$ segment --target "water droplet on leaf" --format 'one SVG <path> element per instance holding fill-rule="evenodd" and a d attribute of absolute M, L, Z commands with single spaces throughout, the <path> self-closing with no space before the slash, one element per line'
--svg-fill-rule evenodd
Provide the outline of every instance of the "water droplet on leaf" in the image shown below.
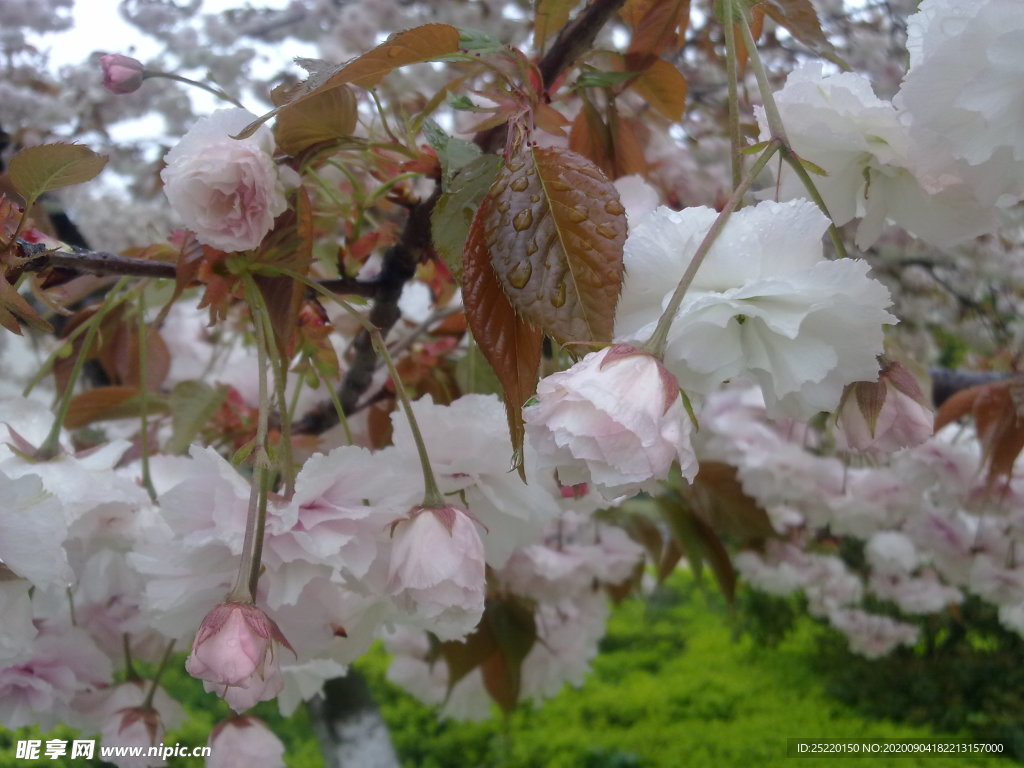
<path fill-rule="evenodd" d="M 509 272 L 508 279 L 512 286 L 518 289 L 524 288 L 527 284 L 532 274 L 532 265 L 528 262 L 520 262 Z"/>
<path fill-rule="evenodd" d="M 532 213 L 530 209 L 525 209 L 516 215 L 513 219 L 513 228 L 518 231 L 523 231 L 527 229 L 532 225 L 533 221 Z"/>
<path fill-rule="evenodd" d="M 552 295 L 551 302 L 555 308 L 560 308 L 565 304 L 566 298 L 566 286 L 565 282 L 560 282 L 553 297 Z"/>

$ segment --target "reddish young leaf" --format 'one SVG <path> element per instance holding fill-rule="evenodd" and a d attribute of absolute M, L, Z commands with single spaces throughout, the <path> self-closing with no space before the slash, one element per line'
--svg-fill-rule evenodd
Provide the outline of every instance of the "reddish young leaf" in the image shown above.
<path fill-rule="evenodd" d="M 278 146 L 287 154 L 296 155 L 308 148 L 320 143 L 334 141 L 350 136 L 356 125 L 357 107 L 355 95 L 349 87 L 343 85 L 326 91 L 316 93 L 280 113 L 276 121 L 275 134 Z"/>
<path fill-rule="evenodd" d="M 756 7 L 760 8 L 778 24 L 788 30 L 798 40 L 817 53 L 839 63 L 833 47 L 823 32 L 816 10 L 810 0 L 758 0 Z"/>
<path fill-rule="evenodd" d="M 715 531 L 738 539 L 744 543 L 755 543 L 776 535 L 766 511 L 751 497 L 744 492 L 738 478 L 736 468 L 723 462 L 713 461 L 701 461 L 699 472 L 692 486 L 697 499 L 697 512 Z"/>
<path fill-rule="evenodd" d="M 28 303 L 6 279 L 1 273 L 0 276 L 0 324 L 13 333 L 20 335 L 21 331 L 18 321 L 19 318 L 24 322 L 37 329 L 46 332 L 52 332 L 52 326 L 38 314 L 34 308 Z"/>
<path fill-rule="evenodd" d="M 509 160 L 490 189 L 483 234 L 490 259 L 502 287 L 519 314 L 562 343 L 610 342 L 623 271 L 622 255 L 626 232 L 625 214 L 614 186 L 594 164 L 581 155 L 564 149 L 524 147 Z"/>
<path fill-rule="evenodd" d="M 570 12 L 577 4 L 578 0 L 537 0 L 534 17 L 534 48 L 539 51 L 543 50 L 543 44 L 546 39 L 560 30 L 568 21 Z"/>
<path fill-rule="evenodd" d="M 459 51 L 460 34 L 457 28 L 444 24 L 427 24 L 393 35 L 383 43 L 370 51 L 346 63 L 338 65 L 320 61 L 303 60 L 299 62 L 308 68 L 310 77 L 288 94 L 290 101 L 264 115 L 246 127 L 237 137 L 244 138 L 255 133 L 259 126 L 276 114 L 293 109 L 299 104 L 329 90 L 349 84 L 353 84 L 364 88 L 372 88 L 391 71 L 409 64 L 431 60 Z"/>
<path fill-rule="evenodd" d="M 614 178 L 630 175 L 637 175 L 645 176 L 648 170 L 648 166 L 642 144 L 633 126 L 638 122 L 634 119 L 622 117 L 617 110 L 613 113 L 610 125 L 614 160 Z"/>
<path fill-rule="evenodd" d="M 138 388 L 133 386 L 105 386 L 85 391 L 75 396 L 70 402 L 64 425 L 68 429 L 78 429 L 96 421 L 137 414 L 139 409 L 132 406 L 133 400 L 137 406 Z"/>
<path fill-rule="evenodd" d="M 586 157 L 597 166 L 610 178 L 614 178 L 615 174 L 614 151 L 612 147 L 610 132 L 597 109 L 590 101 L 585 99 L 583 105 L 573 122 L 569 139 L 569 149 Z"/>
<path fill-rule="evenodd" d="M 636 91 L 652 106 L 668 119 L 674 121 L 679 121 L 682 117 L 688 90 L 687 80 L 677 67 L 658 57 L 629 84 Z"/>
<path fill-rule="evenodd" d="M 999 477 L 1009 477 L 1012 473 L 1014 463 L 1024 448 L 1024 384 L 1020 378 L 975 386 L 956 393 L 944 402 L 937 412 L 935 419 L 935 432 L 950 423 L 969 414 L 974 418 L 977 435 L 983 450 L 982 465 L 987 467 L 987 481 L 991 486 Z"/>
<path fill-rule="evenodd" d="M 485 199 L 473 220 L 467 238 L 463 267 L 463 298 L 467 321 L 478 346 L 500 381 L 514 450 L 519 453 L 525 436 L 521 407 L 535 393 L 542 348 L 542 333 L 517 313 L 502 289 L 492 266 L 484 234 L 485 223 L 489 201 Z"/>
<path fill-rule="evenodd" d="M 655 0 L 642 8 L 632 9 L 631 14 L 635 21 L 632 25 L 633 35 L 626 53 L 627 68 L 636 71 L 643 69 L 654 59 L 667 50 L 673 50 L 679 47 L 689 22 L 690 10 L 690 0 Z"/>

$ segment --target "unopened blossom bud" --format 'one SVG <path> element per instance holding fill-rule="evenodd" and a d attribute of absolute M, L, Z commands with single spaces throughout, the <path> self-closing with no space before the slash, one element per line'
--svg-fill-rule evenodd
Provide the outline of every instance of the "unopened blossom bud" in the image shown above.
<path fill-rule="evenodd" d="M 275 644 L 280 644 L 294 651 L 274 621 L 256 606 L 247 603 L 225 602 L 212 609 L 203 620 L 194 640 L 192 651 L 186 663 L 186 670 L 194 677 L 207 681 L 207 690 L 215 691 L 229 702 L 237 712 L 257 702 L 274 698 L 283 687 L 275 651 Z"/>
<path fill-rule="evenodd" d="M 475 524 L 467 511 L 457 506 L 451 505 L 441 508 L 416 507 L 407 518 L 392 525 L 393 541 L 389 571 L 388 588 L 400 606 L 441 639 L 452 640 L 463 637 L 476 627 L 484 610 L 485 582 L 484 548 Z"/>
<path fill-rule="evenodd" d="M 206 768 L 284 768 L 283 756 L 285 747 L 279 738 L 269 729 L 264 721 L 251 716 L 239 716 L 220 723 L 212 730 L 209 741 L 210 755 L 206 759 Z"/>
<path fill-rule="evenodd" d="M 606 500 L 650 489 L 667 476 L 674 461 L 678 460 L 684 476 L 692 481 L 698 469 L 690 438 L 692 424 L 682 400 L 676 377 L 654 356 L 628 344 L 617 344 L 588 355 L 570 369 L 545 377 L 538 384 L 536 401 L 523 410 L 527 433 L 543 461 L 558 468 L 560 483 L 572 485 L 591 481 Z"/>
<path fill-rule="evenodd" d="M 904 366 L 897 362 L 892 362 L 883 369 L 877 382 L 856 382 L 848 386 L 837 415 L 839 441 L 848 448 L 865 451 L 888 452 L 921 444 L 934 434 L 934 413 L 915 378 Z"/>
<path fill-rule="evenodd" d="M 104 747 L 132 747 L 141 748 L 141 755 L 128 756 L 112 754 L 104 758 L 122 768 L 140 768 L 166 765 L 165 760 L 147 757 L 148 748 L 162 744 L 164 729 L 158 713 L 151 707 L 140 706 L 121 709 L 114 713 L 102 730 L 101 742 Z"/>
<path fill-rule="evenodd" d="M 107 54 L 100 57 L 100 61 L 103 73 L 103 86 L 115 94 L 126 94 L 131 93 L 139 89 L 145 77 L 145 69 L 141 62 L 134 58 L 118 54 Z"/>

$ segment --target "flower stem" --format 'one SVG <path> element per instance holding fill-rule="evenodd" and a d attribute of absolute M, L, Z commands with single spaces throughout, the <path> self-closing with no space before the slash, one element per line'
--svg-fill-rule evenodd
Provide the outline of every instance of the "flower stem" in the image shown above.
<path fill-rule="evenodd" d="M 122 633 L 122 640 L 123 650 L 125 661 L 125 671 L 126 679 L 130 681 L 141 679 L 134 666 L 131 652 L 130 637 L 130 633 Z"/>
<path fill-rule="evenodd" d="M 374 347 L 385 363 L 390 374 L 396 393 L 407 416 L 414 441 L 420 459 L 424 482 L 424 494 L 423 507 L 434 509 L 446 506 L 445 500 L 438 487 L 432 468 L 423 438 L 418 426 L 410 401 L 382 337 L 378 329 L 374 328 L 369 333 Z"/>
<path fill-rule="evenodd" d="M 244 108 L 242 103 L 222 90 L 214 86 L 173 73 L 168 73 L 159 71 L 147 70 L 143 74 L 143 79 L 158 78 L 163 78 L 179 82 L 199 88 L 208 92 L 220 99 L 226 101 L 239 108 Z"/>
<path fill-rule="evenodd" d="M 429 459 L 427 451 L 407 394 L 378 328 L 348 303 L 315 282 L 291 270 L 280 269 L 280 273 L 289 276 L 338 304 L 353 316 L 369 335 L 374 348 L 385 362 L 394 385 L 396 393 L 408 418 L 412 434 L 419 456 L 423 473 L 425 490 L 423 506 L 429 508 L 440 508 L 446 505 L 444 497 L 439 490 Z"/>
<path fill-rule="evenodd" d="M 722 209 L 695 252 L 658 322 L 654 332 L 649 340 L 642 347 L 658 358 L 663 357 L 670 327 L 675 318 L 683 299 L 703 261 L 717 238 L 723 230 L 730 216 L 739 206 L 743 197 L 774 154 L 781 149 L 782 141 L 772 138 Z"/>
<path fill-rule="evenodd" d="M 800 159 L 788 146 L 784 146 L 781 151 L 783 159 L 787 162 L 802 182 L 811 198 L 829 219 L 829 226 L 828 231 L 830 239 L 839 258 L 846 258 L 848 254 L 837 228 L 824 200 Z"/>
<path fill-rule="evenodd" d="M 248 603 L 254 603 L 258 579 L 265 524 L 267 473 L 269 466 L 267 442 L 270 402 L 267 381 L 267 338 L 263 322 L 257 311 L 253 311 L 253 324 L 257 347 L 259 396 L 257 430 L 255 438 L 256 452 L 254 479 L 251 485 L 241 559 L 234 586 L 227 596 L 227 600 Z M 256 306 L 258 289 L 251 275 L 243 275 L 246 297 L 251 310 Z"/>
<path fill-rule="evenodd" d="M 741 31 L 748 50 L 749 60 L 757 81 L 771 138 L 782 141 L 781 151 L 782 157 L 793 169 L 804 185 L 810 197 L 830 220 L 829 236 L 838 255 L 843 258 L 848 255 L 833 219 L 824 201 L 796 153 L 792 150 L 764 68 L 751 33 L 744 9 L 741 4 L 735 7 L 739 18 Z M 731 2 L 726 5 L 732 7 Z"/>
<path fill-rule="evenodd" d="M 149 457 L 148 400 L 149 383 L 148 378 L 148 343 L 149 335 L 145 317 L 146 308 L 144 291 L 139 292 L 138 321 L 139 392 L 141 428 L 140 441 L 142 476 L 142 483 L 152 501 L 156 502 L 157 494 L 153 485 L 150 469 Z"/>
<path fill-rule="evenodd" d="M 129 281 L 127 277 L 121 279 L 111 290 L 103 304 L 90 319 L 90 326 L 85 336 L 79 353 L 76 359 L 62 397 L 51 430 L 38 450 L 38 456 L 43 459 L 50 459 L 58 454 L 60 433 L 66 419 L 82 369 L 97 336 L 103 319 L 116 304 L 111 300 L 126 287 Z"/>
<path fill-rule="evenodd" d="M 742 3 L 735 0 L 730 0 L 730 5 L 735 2 L 734 9 L 739 20 L 739 24 L 748 55 L 748 61 L 755 75 L 771 137 L 780 140 L 788 146 L 784 125 L 774 99 L 768 78 L 756 47 Z"/>
<path fill-rule="evenodd" d="M 152 708 L 155 693 L 162 675 L 167 667 L 169 661 L 176 641 L 172 639 L 167 646 L 158 668 L 154 675 L 145 699 L 140 708 L 144 710 Z"/>
<path fill-rule="evenodd" d="M 726 61 L 728 96 L 728 129 L 730 140 L 730 147 L 732 182 L 732 189 L 737 188 L 742 180 L 744 157 L 742 151 L 739 118 L 738 86 L 736 41 L 735 37 L 734 10 L 732 2 L 725 2 L 723 10 L 724 14 L 723 29 L 726 46 Z"/>

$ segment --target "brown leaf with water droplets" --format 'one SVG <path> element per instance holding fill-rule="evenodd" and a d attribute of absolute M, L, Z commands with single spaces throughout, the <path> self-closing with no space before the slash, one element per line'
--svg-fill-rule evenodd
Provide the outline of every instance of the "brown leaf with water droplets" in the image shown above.
<path fill-rule="evenodd" d="M 463 259 L 463 298 L 468 325 L 483 355 L 493 369 L 501 384 L 514 451 L 519 455 L 525 434 L 522 416 L 522 405 L 535 393 L 542 348 L 542 333 L 517 312 L 505 294 L 492 266 L 484 231 L 490 201 L 486 198 L 478 209 L 470 228 Z"/>
<path fill-rule="evenodd" d="M 508 160 L 489 192 L 483 236 L 497 278 L 517 313 L 562 344 L 608 342 L 612 335 L 615 309 L 621 287 L 626 223 L 624 209 L 614 186 L 594 163 L 575 152 L 556 148 L 524 147 Z"/>

